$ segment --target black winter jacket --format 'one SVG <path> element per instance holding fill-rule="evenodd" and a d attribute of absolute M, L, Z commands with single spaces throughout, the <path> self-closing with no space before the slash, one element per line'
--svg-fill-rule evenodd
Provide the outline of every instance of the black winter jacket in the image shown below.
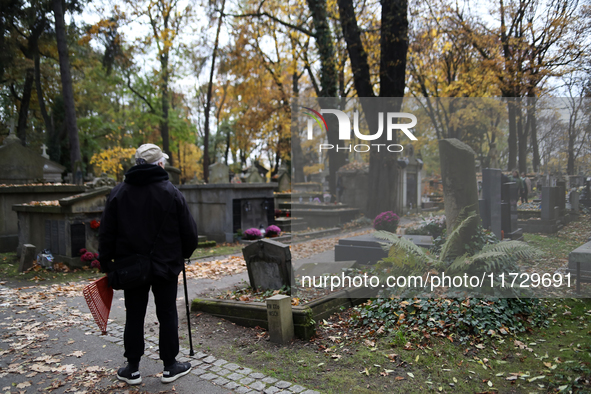
<path fill-rule="evenodd" d="M 165 218 L 166 212 L 170 205 L 170 210 L 154 247 L 152 256 L 154 275 L 170 279 L 177 277 L 182 270 L 185 258 L 190 257 L 198 243 L 197 226 L 187 206 L 184 196 L 169 182 L 167 171 L 156 165 L 145 164 L 132 167 L 125 175 L 125 181 L 113 188 L 108 198 L 102 216 L 99 231 L 99 258 L 102 272 L 109 272 L 116 268 L 114 260 L 136 254 L 149 255 L 152 245 Z M 171 206 L 171 199 L 175 200 Z"/>

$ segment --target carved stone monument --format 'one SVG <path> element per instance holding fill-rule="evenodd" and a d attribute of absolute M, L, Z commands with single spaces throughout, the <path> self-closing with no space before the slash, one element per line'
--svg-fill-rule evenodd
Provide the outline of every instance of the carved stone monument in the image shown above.
<path fill-rule="evenodd" d="M 229 167 L 221 162 L 217 162 L 209 166 L 209 183 L 212 184 L 229 183 Z"/>
<path fill-rule="evenodd" d="M 272 240 L 263 239 L 255 242 L 249 245 L 243 249 L 243 255 L 245 259 L 250 283 L 252 288 L 267 290 L 270 289 L 277 290 L 283 287 L 290 287 L 293 282 L 293 275 L 290 250 L 289 246 Z"/>

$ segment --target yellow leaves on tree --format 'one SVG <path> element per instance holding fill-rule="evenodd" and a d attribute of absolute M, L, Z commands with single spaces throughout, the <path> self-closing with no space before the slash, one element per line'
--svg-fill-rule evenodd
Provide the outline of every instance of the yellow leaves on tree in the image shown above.
<path fill-rule="evenodd" d="M 183 184 L 189 182 L 195 178 L 199 180 L 203 180 L 203 169 L 199 162 L 202 160 L 202 151 L 195 144 L 182 144 L 179 148 L 179 165 L 181 172 L 181 181 Z"/>
<path fill-rule="evenodd" d="M 122 148 L 117 146 L 112 148 L 108 148 L 94 154 L 89 163 L 95 168 L 97 173 L 105 173 L 110 176 L 115 178 L 119 181 L 122 180 L 124 169 L 122 163 L 131 158 L 135 154 L 136 148 Z"/>

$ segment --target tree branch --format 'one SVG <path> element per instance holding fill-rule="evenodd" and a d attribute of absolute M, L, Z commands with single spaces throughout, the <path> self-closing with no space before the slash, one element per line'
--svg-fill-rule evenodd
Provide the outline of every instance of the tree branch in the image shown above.
<path fill-rule="evenodd" d="M 136 90 L 132 87 L 131 82 L 130 76 L 128 74 L 127 79 L 127 85 L 130 90 L 143 101 L 149 106 L 150 110 L 151 113 L 155 114 L 156 112 L 155 110 L 149 101 L 142 95 Z"/>
<path fill-rule="evenodd" d="M 226 14 L 224 15 L 238 18 L 249 17 L 266 17 L 286 27 L 296 30 L 305 34 L 312 37 L 316 37 L 316 35 L 311 31 L 300 26 L 294 25 L 290 23 L 284 21 L 272 15 L 267 12 L 255 12 L 257 13 L 235 14 Z"/>

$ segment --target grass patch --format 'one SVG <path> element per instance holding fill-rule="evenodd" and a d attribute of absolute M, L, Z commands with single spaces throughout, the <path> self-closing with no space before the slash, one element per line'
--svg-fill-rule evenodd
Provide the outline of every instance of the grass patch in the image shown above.
<path fill-rule="evenodd" d="M 499 335 L 480 341 L 461 343 L 449 338 L 432 337 L 428 339 L 412 330 L 391 330 L 379 335 L 363 335 L 358 331 L 351 333 L 333 330 L 346 318 L 346 314 L 336 315 L 319 325 L 319 336 L 308 342 L 296 340 L 290 345 L 282 347 L 264 340 L 264 332 L 250 329 L 257 336 L 248 340 L 232 340 L 232 323 L 222 321 L 212 336 L 220 345 L 212 350 L 222 358 L 235 361 L 277 379 L 289 381 L 325 393 L 388 393 L 395 392 L 418 393 L 430 392 L 439 393 L 469 392 L 473 393 L 570 392 L 589 392 L 591 388 L 591 340 L 591 300 L 550 300 L 547 306 L 551 311 L 550 326 L 544 329 L 532 329 L 516 335 Z M 197 349 L 210 349 L 206 341 Z M 220 339 L 223 331 L 228 338 Z"/>
<path fill-rule="evenodd" d="M 242 249 L 245 246 L 237 243 L 231 244 L 224 243 L 213 247 L 197 248 L 192 255 L 190 259 L 197 259 L 216 256 L 230 255 L 234 254 L 241 253 Z"/>
<path fill-rule="evenodd" d="M 19 262 L 15 252 L 9 253 L 0 253 L 0 277 L 4 281 L 13 282 L 16 284 L 22 284 L 26 285 L 35 284 L 42 282 L 47 283 L 64 283 L 83 279 L 98 278 L 104 275 L 94 268 L 81 268 L 65 271 L 50 270 L 37 266 L 27 272 L 22 273 L 18 272 Z"/>

